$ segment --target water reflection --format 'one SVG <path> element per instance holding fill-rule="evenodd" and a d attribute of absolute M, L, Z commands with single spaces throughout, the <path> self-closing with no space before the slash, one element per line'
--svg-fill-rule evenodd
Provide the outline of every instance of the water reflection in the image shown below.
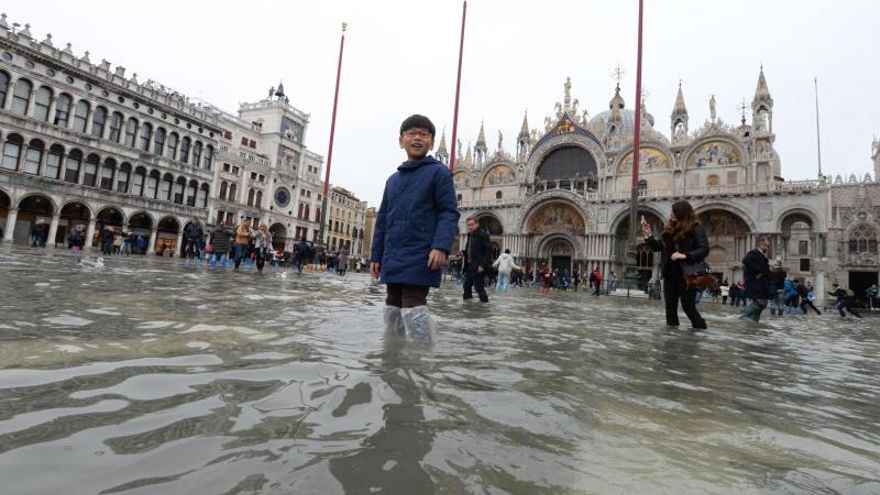
<path fill-rule="evenodd" d="M 431 448 L 433 436 L 424 414 L 422 404 L 423 393 L 416 377 L 429 369 L 429 365 L 421 361 L 419 352 L 408 347 L 405 337 L 385 332 L 382 352 L 368 355 L 366 359 L 378 361 L 373 372 L 393 391 L 397 399 L 396 403 L 386 403 L 383 407 L 383 427 L 362 441 L 355 451 L 332 458 L 329 462 L 330 473 L 343 485 L 345 493 L 432 493 L 433 482 L 421 464 Z M 360 393 L 370 393 L 368 388 Z"/>

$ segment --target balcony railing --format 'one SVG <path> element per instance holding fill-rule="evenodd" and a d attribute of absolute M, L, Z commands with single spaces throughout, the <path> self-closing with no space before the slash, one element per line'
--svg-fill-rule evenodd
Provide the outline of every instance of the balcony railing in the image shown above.
<path fill-rule="evenodd" d="M 798 180 L 800 181 L 777 182 L 766 184 L 745 184 L 663 189 L 655 189 L 639 190 L 639 198 L 656 199 L 674 197 L 728 195 L 776 194 L 795 193 L 811 193 L 819 191 L 823 187 L 819 180 Z M 558 190 L 568 191 L 589 201 L 606 200 L 610 201 L 619 200 L 628 200 L 631 196 L 631 191 L 609 191 L 602 193 L 576 188 L 573 183 L 565 181 L 545 181 L 534 184 L 525 197 L 544 192 Z M 470 201 L 461 201 L 458 206 L 466 208 L 507 207 L 520 205 L 526 199 L 507 198 Z"/>

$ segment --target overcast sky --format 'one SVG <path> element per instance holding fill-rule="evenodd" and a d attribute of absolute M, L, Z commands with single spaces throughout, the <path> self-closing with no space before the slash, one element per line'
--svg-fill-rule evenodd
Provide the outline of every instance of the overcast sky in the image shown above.
<path fill-rule="evenodd" d="M 234 113 L 240 102 L 259 100 L 282 79 L 292 104 L 311 115 L 305 145 L 326 158 L 341 21 L 348 21 L 331 180 L 376 205 L 380 201 L 384 181 L 404 157 L 397 144 L 398 123 L 410 113 L 425 113 L 450 139 L 462 1 L 423 2 L 388 0 L 259 1 L 153 1 L 149 2 L 32 0 L 0 2 L 9 22 L 30 23 L 33 35 L 41 41 L 50 32 L 57 47 L 70 41 L 77 56 L 88 49 L 92 61 L 108 60 L 138 74 L 140 82 L 149 78 Z M 645 0 L 643 83 L 649 94 L 646 105 L 656 120 L 655 128 L 667 134 L 678 82 L 681 78 L 693 132 L 707 117 L 709 96 L 716 95 L 718 116 L 728 123 L 738 123 L 740 101 L 751 102 L 762 62 L 774 103 L 774 128 L 784 176 L 789 180 L 817 177 L 817 162 L 813 76 L 819 77 L 823 172 L 862 175 L 873 170 L 869 154 L 873 134 L 880 133 L 880 72 L 876 60 L 880 1 L 759 0 L 713 1 L 697 0 Z M 544 0 L 538 1 L 470 0 L 468 6 L 459 131 L 463 144 L 476 140 L 481 121 L 485 122 L 490 151 L 496 147 L 498 130 L 503 131 L 505 147 L 511 152 L 526 108 L 531 127 L 539 127 L 563 95 L 565 77 L 572 77 L 572 94 L 592 116 L 608 108 L 614 85 L 612 70 L 619 64 L 627 71 L 621 86 L 628 109 L 634 106 L 637 0 Z"/>

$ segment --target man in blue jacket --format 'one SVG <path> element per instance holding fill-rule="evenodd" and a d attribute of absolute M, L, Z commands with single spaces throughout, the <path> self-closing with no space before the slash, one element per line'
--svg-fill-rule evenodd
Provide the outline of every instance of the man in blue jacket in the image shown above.
<path fill-rule="evenodd" d="M 405 332 L 413 342 L 426 344 L 434 340 L 430 328 L 426 300 L 430 287 L 440 287 L 442 269 L 458 231 L 459 215 L 451 172 L 440 162 L 428 154 L 433 145 L 435 126 L 426 116 L 412 115 L 403 121 L 400 127 L 399 145 L 406 153 L 407 159 L 387 181 L 376 220 L 371 253 L 371 274 L 387 285 L 386 305 L 384 314 L 386 329 L 399 333 Z"/>

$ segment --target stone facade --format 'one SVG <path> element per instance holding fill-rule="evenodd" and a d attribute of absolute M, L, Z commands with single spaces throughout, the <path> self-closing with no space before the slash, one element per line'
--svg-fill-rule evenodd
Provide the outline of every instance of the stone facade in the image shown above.
<path fill-rule="evenodd" d="M 96 225 L 102 223 L 128 229 L 149 239 L 146 253 L 178 251 L 186 223 L 195 216 L 208 224 L 267 223 L 275 235 L 276 245 L 289 248 L 297 237 L 318 238 L 321 196 L 322 157 L 310 151 L 303 145 L 309 116 L 291 106 L 280 84 L 264 100 L 242 105 L 235 116 L 208 104 L 194 100 L 153 81 L 139 82 L 136 73 L 128 77 L 124 67 L 111 68 L 110 62 L 92 63 L 87 52 L 77 57 L 69 44 L 63 49 L 54 46 L 50 35 L 40 42 L 31 35 L 29 26 L 18 32 L 1 16 L 0 21 L 0 221 L 4 241 L 26 243 L 37 225 L 48 225 L 47 245 L 65 245 L 68 232 L 79 223 L 88 227 L 87 239 L 93 239 Z"/>
<path fill-rule="evenodd" d="M 880 234 L 880 185 L 867 174 L 863 179 L 835 180 L 819 175 L 818 180 L 784 181 L 780 160 L 774 148 L 773 103 L 762 68 L 751 107 L 751 120 L 748 124 L 744 107 L 740 125 L 727 125 L 716 116 L 714 95 L 709 103 L 711 117 L 698 129 L 691 131 L 683 94 L 680 86 L 670 118 L 671 139 L 654 129 L 654 117 L 642 105 L 639 159 L 639 213 L 657 228 L 665 221 L 675 200 L 689 199 L 707 230 L 711 246 L 709 261 L 713 271 L 733 283 L 742 277 L 741 260 L 759 235 L 771 238 L 771 256 L 781 259 L 789 274 L 812 281 L 820 294 L 834 281 L 858 290 L 878 281 L 877 239 Z M 462 215 L 459 245 L 464 246 L 464 220 L 475 215 L 489 232 L 496 250 L 510 249 L 520 262 L 532 268 L 545 263 L 560 269 L 583 270 L 597 266 L 606 275 L 612 270 L 623 274 L 632 183 L 634 112 L 626 108 L 618 86 L 607 110 L 589 118 L 570 94 L 571 82 L 566 80 L 564 97 L 544 123 L 543 129 L 531 129 L 525 116 L 512 154 L 505 150 L 500 131 L 496 150 L 490 154 L 482 126 L 475 145 L 461 154 L 461 143 L 455 143 L 463 160 L 456 164 L 454 179 Z M 637 248 L 641 284 L 659 276 L 659 260 L 642 242 Z M 872 149 L 876 178 L 880 178 L 880 144 L 875 142 Z M 441 161 L 449 160 L 444 135 L 436 152 Z"/>

